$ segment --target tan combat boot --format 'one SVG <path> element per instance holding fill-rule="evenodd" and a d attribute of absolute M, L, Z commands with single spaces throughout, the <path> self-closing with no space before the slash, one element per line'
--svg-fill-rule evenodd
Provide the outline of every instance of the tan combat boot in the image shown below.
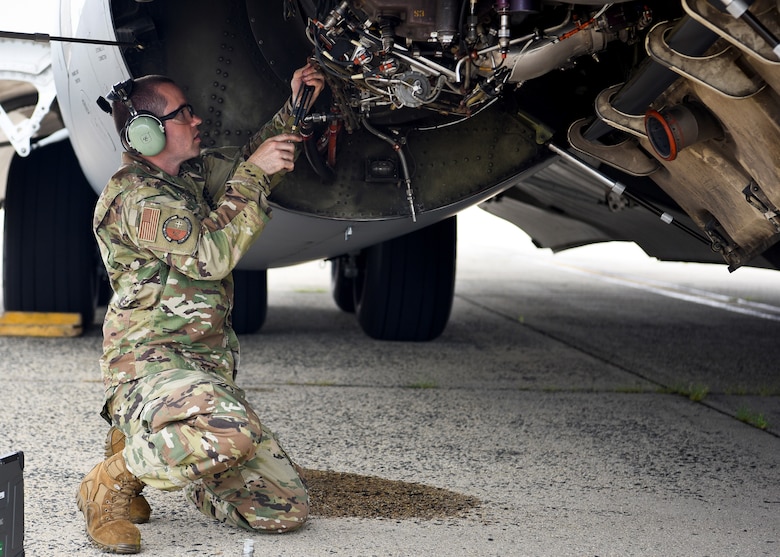
<path fill-rule="evenodd" d="M 78 508 L 85 515 L 87 535 L 95 544 L 108 551 L 125 554 L 138 553 L 141 546 L 141 533 L 129 520 L 130 501 L 144 485 L 128 471 L 120 452 L 96 465 L 83 479 L 77 497 Z"/>
<path fill-rule="evenodd" d="M 139 490 L 138 494 L 130 500 L 130 521 L 135 524 L 141 524 L 149 522 L 151 513 L 151 508 L 147 500 L 141 495 Z M 118 428 L 111 426 L 107 434 L 105 445 L 105 457 L 108 458 L 116 454 L 121 453 L 125 445 L 125 436 Z"/>

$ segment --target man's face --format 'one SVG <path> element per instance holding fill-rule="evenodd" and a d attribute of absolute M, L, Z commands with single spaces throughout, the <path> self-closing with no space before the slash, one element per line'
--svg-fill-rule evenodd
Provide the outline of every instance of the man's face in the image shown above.
<path fill-rule="evenodd" d="M 168 115 L 177 111 L 175 117 L 163 121 L 166 134 L 166 142 L 165 149 L 161 154 L 170 162 L 178 165 L 198 155 L 200 151 L 201 140 L 199 134 L 198 126 L 202 123 L 202 119 L 193 113 L 181 89 L 174 84 L 161 84 L 158 92 L 167 100 L 165 114 Z"/>

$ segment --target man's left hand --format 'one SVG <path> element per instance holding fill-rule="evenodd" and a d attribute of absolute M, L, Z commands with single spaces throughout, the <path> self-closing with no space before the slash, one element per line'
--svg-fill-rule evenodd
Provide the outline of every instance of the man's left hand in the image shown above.
<path fill-rule="evenodd" d="M 312 106 L 324 87 L 324 76 L 319 69 L 316 68 L 309 63 L 307 65 L 295 71 L 291 80 L 292 98 L 294 99 L 298 98 L 299 91 L 303 85 L 308 85 L 314 88 L 313 93 L 307 106 L 307 110 Z"/>

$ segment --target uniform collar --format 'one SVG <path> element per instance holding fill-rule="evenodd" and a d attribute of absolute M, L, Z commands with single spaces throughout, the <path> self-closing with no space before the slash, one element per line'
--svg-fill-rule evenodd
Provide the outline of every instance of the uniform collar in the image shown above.
<path fill-rule="evenodd" d="M 123 166 L 127 165 L 138 166 L 142 168 L 147 174 L 169 181 L 175 178 L 170 175 L 141 156 L 126 152 L 122 152 L 122 164 Z"/>

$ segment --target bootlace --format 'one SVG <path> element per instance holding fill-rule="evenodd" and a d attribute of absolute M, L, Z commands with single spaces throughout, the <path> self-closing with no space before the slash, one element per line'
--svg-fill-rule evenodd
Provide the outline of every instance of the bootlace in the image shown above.
<path fill-rule="evenodd" d="M 132 498 L 138 495 L 143 486 L 140 481 L 123 478 L 118 478 L 119 486 L 119 490 L 112 491 L 113 495 L 104 499 L 104 504 L 101 522 L 107 522 L 121 519 L 130 520 L 130 503 Z"/>

